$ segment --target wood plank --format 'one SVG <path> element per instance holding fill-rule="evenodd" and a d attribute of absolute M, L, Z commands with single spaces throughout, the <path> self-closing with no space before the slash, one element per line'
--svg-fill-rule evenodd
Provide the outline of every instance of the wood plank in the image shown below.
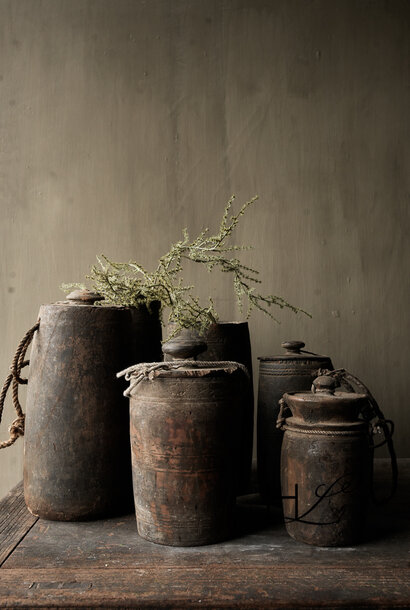
<path fill-rule="evenodd" d="M 267 513 L 266 508 L 255 503 L 255 496 L 241 499 L 235 538 L 222 544 L 182 549 L 156 545 L 140 539 L 133 516 L 84 523 L 58 523 L 38 520 L 0 568 L 0 606 L 5 608 L 410 608 L 410 522 L 408 517 L 410 486 L 410 460 L 400 461 L 401 473 L 397 497 L 385 506 L 373 508 L 368 518 L 368 539 L 360 545 L 350 548 L 319 549 L 293 541 L 285 532 L 278 509 Z M 376 463 L 376 480 L 381 491 L 388 489 L 389 474 L 387 461 Z M 3 525 L 9 523 L 19 511 L 11 510 L 9 496 L 0 505 Z M 21 485 L 12 494 L 11 508 L 20 499 L 20 509 L 24 505 Z M 37 519 L 26 513 L 35 522 Z"/>
<path fill-rule="evenodd" d="M 369 566 L 388 565 L 390 569 L 401 567 L 407 559 L 410 546 L 409 518 L 389 515 L 387 519 L 371 519 L 368 524 L 369 540 L 353 547 L 324 549 L 298 543 L 288 536 L 282 523 L 278 521 L 266 528 L 261 522 L 253 524 L 259 527 L 258 531 L 240 536 L 223 543 L 201 547 L 179 548 L 156 545 L 140 538 L 137 532 L 134 516 L 130 516 L 121 520 L 108 520 L 104 522 L 76 523 L 52 523 L 39 521 L 4 564 L 2 569 L 17 568 L 41 568 L 48 562 L 56 566 L 93 569 L 107 567 L 147 567 L 159 565 L 176 566 L 191 566 L 223 565 L 231 569 L 244 563 L 252 569 L 265 566 L 276 567 L 284 562 L 309 566 L 313 561 L 318 565 L 325 565 L 329 562 L 340 567 L 359 566 L 364 562 Z M 256 511 L 253 520 L 258 520 Z"/>
<path fill-rule="evenodd" d="M 147 569 L 118 569 L 110 570 L 98 569 L 90 571 L 86 569 L 39 569 L 30 571 L 13 569 L 2 571 L 0 583 L 0 597 L 4 608 L 47 607 L 58 606 L 112 608 L 124 607 L 181 608 L 284 608 L 405 608 L 410 604 L 410 589 L 409 570 L 402 569 L 387 573 L 381 568 L 370 572 L 366 569 L 356 570 L 327 568 L 284 566 L 275 569 L 261 568 L 250 574 L 247 567 L 238 568 L 229 575 L 223 567 L 215 566 L 206 569 L 153 567 Z"/>
<path fill-rule="evenodd" d="M 408 516 L 409 499 L 410 459 L 401 468 L 402 474 L 397 495 L 393 501 L 383 507 L 369 507 L 369 514 L 364 542 L 353 547 L 323 549 L 296 542 L 287 535 L 279 509 L 271 510 L 269 514 L 265 507 L 255 503 L 255 496 L 242 499 L 238 507 L 236 535 L 230 540 L 220 544 L 189 548 L 165 547 L 148 542 L 139 537 L 134 516 L 79 523 L 54 522 L 39 520 L 3 565 L 3 569 L 19 568 L 38 569 L 50 564 L 58 567 L 95 569 L 104 568 L 149 568 L 161 565 L 169 567 L 182 566 L 188 567 L 225 566 L 228 572 L 234 570 L 238 566 L 247 565 L 251 570 L 269 566 L 274 569 L 283 564 L 326 566 L 330 564 L 345 569 L 367 565 L 368 569 L 387 565 L 391 569 L 402 568 L 408 561 L 408 550 L 410 546 L 410 522 Z M 377 462 L 377 480 L 381 491 L 388 489 L 388 463 Z"/>
<path fill-rule="evenodd" d="M 24 501 L 23 492 L 23 486 L 21 482 L 9 492 L 0 502 L 0 567 L 38 519 L 29 513 Z"/>

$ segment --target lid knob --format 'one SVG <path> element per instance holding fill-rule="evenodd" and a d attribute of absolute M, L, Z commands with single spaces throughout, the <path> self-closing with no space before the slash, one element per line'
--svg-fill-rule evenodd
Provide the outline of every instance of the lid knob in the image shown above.
<path fill-rule="evenodd" d="M 313 381 L 312 388 L 312 393 L 320 393 L 324 394 L 333 395 L 335 391 L 339 384 L 335 378 L 327 375 L 323 375 L 318 377 Z"/>
<path fill-rule="evenodd" d="M 97 293 L 92 292 L 87 289 L 76 289 L 66 296 L 67 300 L 73 302 L 71 303 L 76 303 L 86 305 L 92 305 L 94 302 L 103 300 L 104 297 Z"/>
<path fill-rule="evenodd" d="M 163 353 L 168 355 L 175 359 L 191 359 L 195 360 L 198 355 L 207 349 L 207 344 L 199 336 L 196 332 L 189 329 L 183 329 L 180 334 L 164 343 L 162 349 Z"/>
<path fill-rule="evenodd" d="M 304 347 L 305 347 L 305 343 L 301 341 L 287 341 L 281 343 L 281 347 L 285 349 L 287 354 L 300 354 L 300 350 Z"/>

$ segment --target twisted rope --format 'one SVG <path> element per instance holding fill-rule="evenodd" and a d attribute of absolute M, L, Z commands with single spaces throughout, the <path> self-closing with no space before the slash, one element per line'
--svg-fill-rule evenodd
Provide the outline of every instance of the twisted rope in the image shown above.
<path fill-rule="evenodd" d="M 290 426 L 286 424 L 282 424 L 281 427 L 282 430 L 290 430 L 293 432 L 312 435 L 324 435 L 332 437 L 333 436 L 355 436 L 363 433 L 363 429 L 353 430 L 318 430 L 293 426 Z"/>
<path fill-rule="evenodd" d="M 177 360 L 155 363 L 140 363 L 132 366 L 118 373 L 117 377 L 125 376 L 126 381 L 130 381 L 130 385 L 122 395 L 129 397 L 134 389 L 145 379 L 152 380 L 162 371 L 167 371 L 176 370 L 184 366 L 188 366 L 192 369 L 218 368 L 231 366 L 236 370 L 242 370 L 249 379 L 249 371 L 244 365 L 237 362 L 229 361 L 196 361 L 183 359 L 185 360 Z"/>
<path fill-rule="evenodd" d="M 10 438 L 6 441 L 0 442 L 0 449 L 10 446 L 16 441 L 18 437 L 24 435 L 25 415 L 19 402 L 18 391 L 19 385 L 24 385 L 28 383 L 27 379 L 21 377 L 21 369 L 29 364 L 29 360 L 25 360 L 25 355 L 35 333 L 39 329 L 40 321 L 38 321 L 25 335 L 19 344 L 10 367 L 10 372 L 5 381 L 0 394 L 0 424 L 3 415 L 4 403 L 10 386 L 12 383 L 12 399 L 15 410 L 17 414 L 17 418 L 12 423 L 9 428 Z"/>

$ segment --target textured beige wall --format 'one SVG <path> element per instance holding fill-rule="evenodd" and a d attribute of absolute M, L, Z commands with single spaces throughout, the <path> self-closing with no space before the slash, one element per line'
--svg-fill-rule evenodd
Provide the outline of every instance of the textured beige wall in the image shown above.
<path fill-rule="evenodd" d="M 409 351 L 408 307 L 410 112 L 410 2 L 403 0 L 0 0 L 0 312 L 2 343 L 0 369 L 5 377 L 15 345 L 36 318 L 40 303 L 60 299 L 59 282 L 81 280 L 97 253 L 104 252 L 117 260 L 135 258 L 150 268 L 186 224 L 194 231 L 219 219 L 225 201 L 234 191 L 240 201 L 258 192 L 261 199 L 243 221 L 237 237 L 258 247 L 248 258 L 262 270 L 263 287 L 311 311 L 313 320 L 280 311 L 281 326 L 256 313 L 251 322 L 254 356 L 277 353 L 282 339 L 304 339 L 310 349 L 331 355 L 335 364 L 353 370 L 367 382 L 387 414 L 396 420 L 398 453 L 409 456 L 410 419 L 407 402 Z M 21 478 L 23 441 L 0 453 L 0 496 Z M 238 316 L 230 286 L 218 277 L 213 284 L 223 319 Z M 6 438 L 13 411 L 7 406 L 0 436 Z M 210 288 L 192 272 L 190 276 L 200 284 L 200 293 L 205 296 Z"/>

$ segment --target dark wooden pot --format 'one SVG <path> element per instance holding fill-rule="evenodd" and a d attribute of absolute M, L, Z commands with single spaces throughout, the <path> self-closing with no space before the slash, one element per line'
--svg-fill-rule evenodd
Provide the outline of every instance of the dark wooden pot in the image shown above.
<path fill-rule="evenodd" d="M 284 517 L 288 533 L 296 540 L 318 546 L 343 546 L 355 544 L 361 540 L 364 530 L 367 503 L 370 496 L 372 451 L 370 445 L 368 424 L 357 416 L 367 398 L 363 395 L 333 391 L 336 383 L 331 377 L 319 377 L 314 384 L 329 383 L 334 385 L 322 391 L 284 394 L 284 401 L 291 412 L 284 422 L 284 436 L 282 448 L 281 474 Z"/>
<path fill-rule="evenodd" d="M 275 427 L 279 411 L 279 401 L 285 392 L 306 391 L 310 390 L 313 380 L 317 375 L 318 368 L 334 369 L 329 357 L 325 356 L 301 353 L 305 343 L 297 341 L 282 342 L 282 346 L 286 351 L 281 355 L 260 358 L 257 412 L 257 463 L 259 490 L 265 502 L 269 504 L 281 504 L 280 467 L 280 461 L 283 432 Z"/>
<path fill-rule="evenodd" d="M 68 521 L 93 518 L 132 509 L 132 485 L 129 434 L 128 403 L 123 396 L 124 381 L 116 378 L 116 373 L 132 362 L 159 358 L 161 351 L 161 330 L 156 307 L 151 313 L 145 308 L 100 307 L 84 300 L 80 302 L 69 301 L 42 306 L 39 313 L 40 325 L 32 346 L 27 397 L 25 434 L 24 489 L 26 504 L 32 513 L 43 518 Z"/>
<path fill-rule="evenodd" d="M 185 342 L 188 350 L 195 341 L 205 343 L 207 348 L 195 358 L 199 361 L 233 361 L 245 365 L 249 372 L 249 380 L 243 394 L 243 415 L 241 435 L 241 447 L 238 464 L 237 485 L 237 495 L 249 493 L 250 479 L 252 462 L 254 417 L 254 401 L 251 346 L 248 322 L 221 322 L 216 324 L 212 324 L 204 334 L 199 337 L 196 331 L 184 329 L 181 334 L 178 349 L 180 350 Z M 171 360 L 172 356 L 165 354 L 165 360 Z"/>
<path fill-rule="evenodd" d="M 144 379 L 132 392 L 130 400 L 130 425 L 135 506 L 138 530 L 142 537 L 160 544 L 179 546 L 192 546 L 215 543 L 230 536 L 233 524 L 235 497 L 235 476 L 240 445 L 241 413 L 241 393 L 246 376 L 234 366 L 219 366 L 194 369 L 184 368 L 158 372 L 153 379 Z"/>

